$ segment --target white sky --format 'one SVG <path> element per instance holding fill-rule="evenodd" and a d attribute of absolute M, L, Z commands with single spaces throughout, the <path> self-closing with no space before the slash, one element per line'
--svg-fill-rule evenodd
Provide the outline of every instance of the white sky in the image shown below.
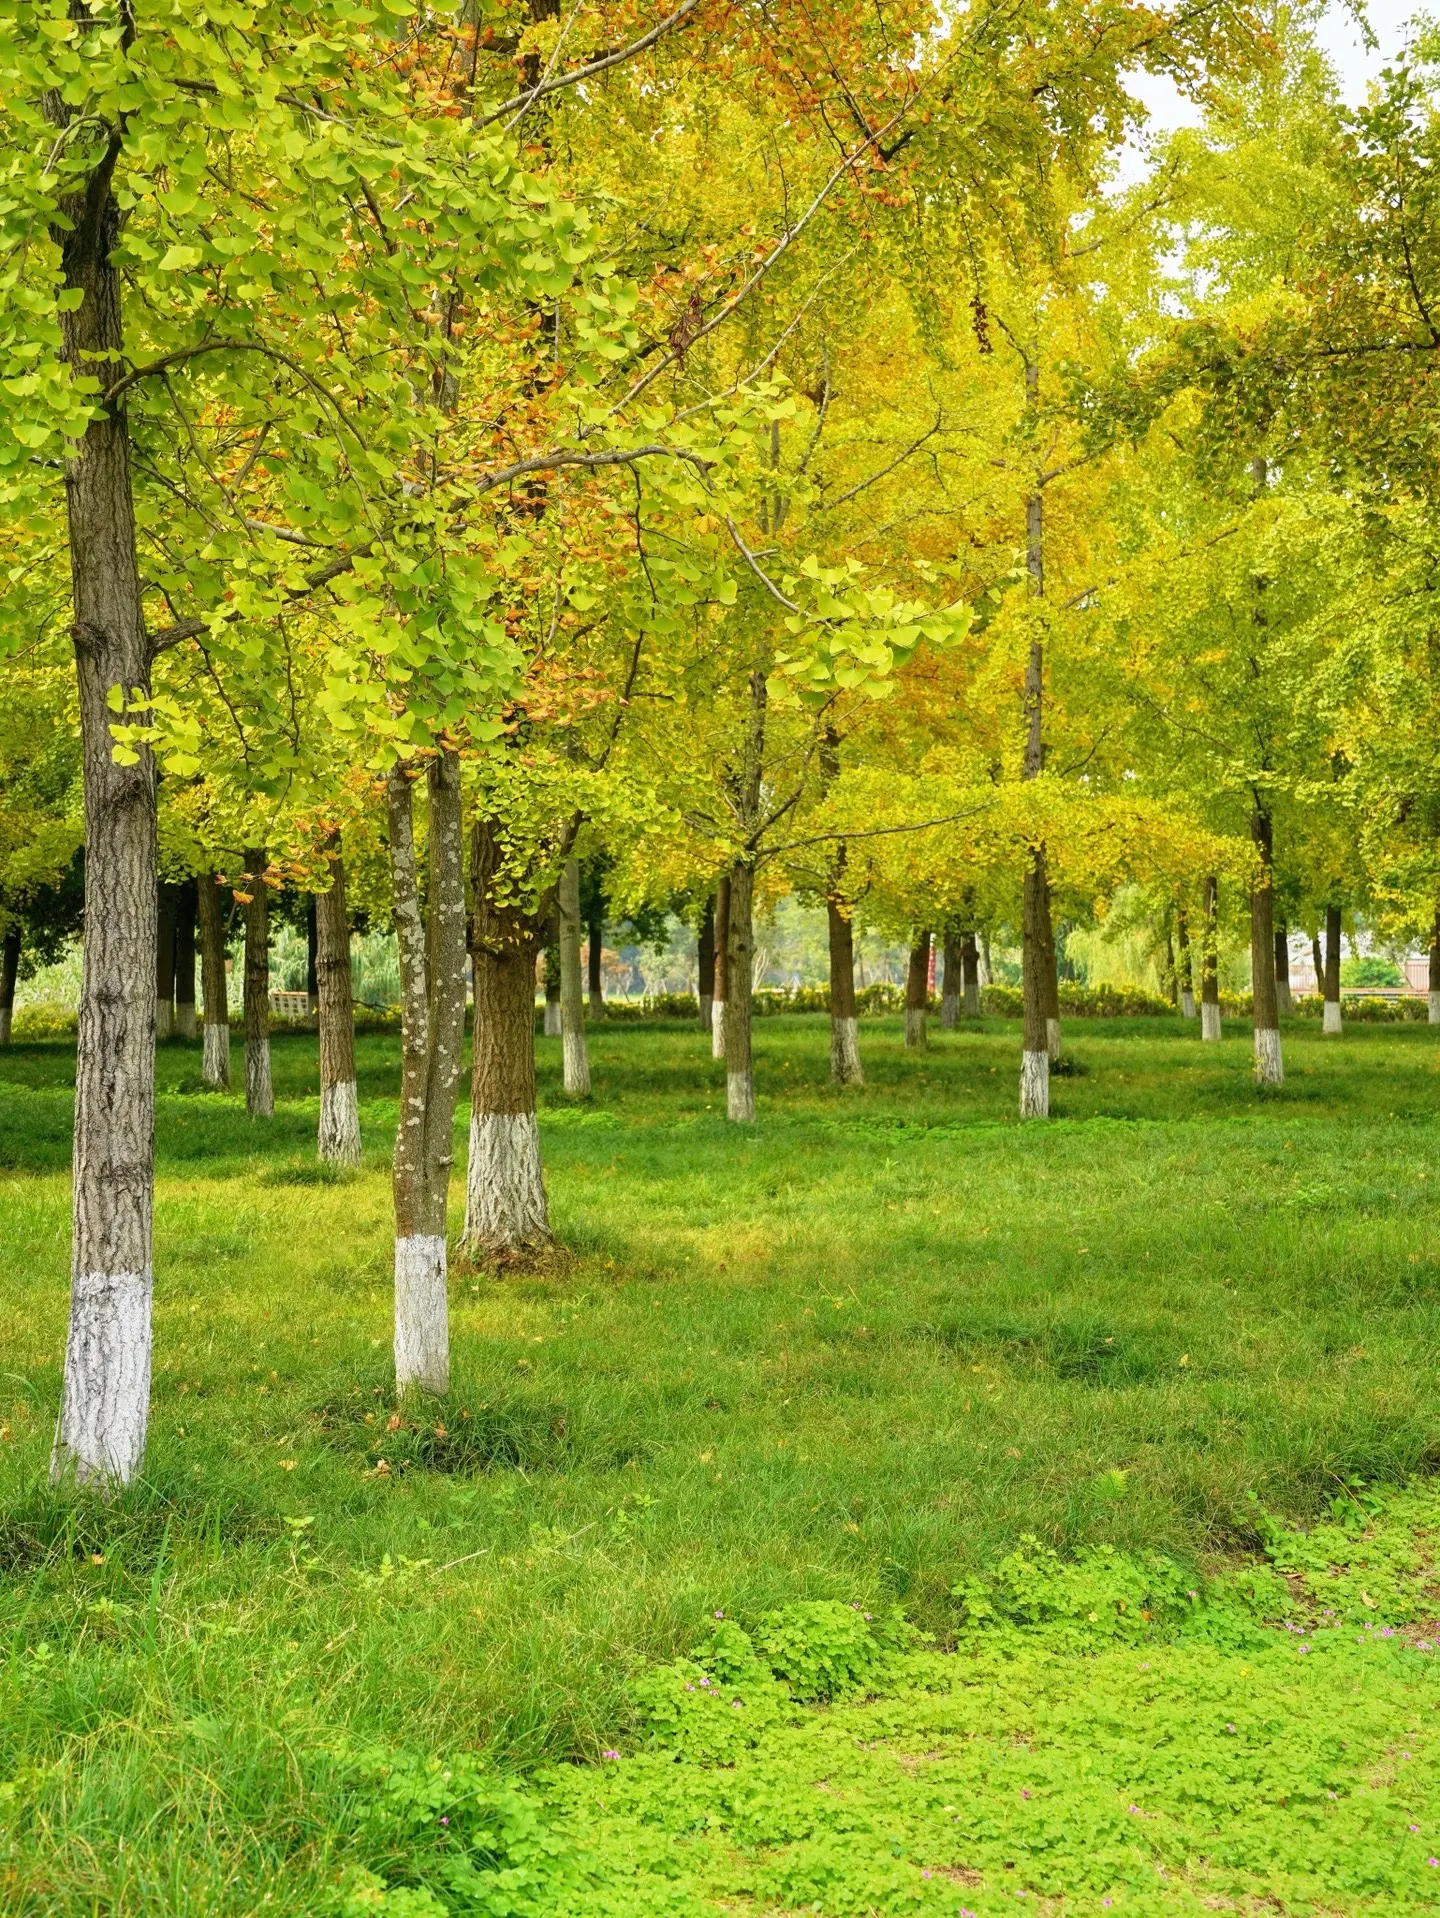
<path fill-rule="evenodd" d="M 1368 83 L 1404 44 L 1406 24 L 1422 9 L 1416 0 L 1370 0 L 1365 12 L 1378 45 L 1373 51 L 1367 50 L 1351 9 L 1336 0 L 1330 0 L 1316 36 L 1339 74 L 1343 98 L 1351 105 L 1363 101 Z M 1151 131 L 1161 133 L 1200 121 L 1196 108 L 1178 94 L 1171 81 L 1141 74 L 1131 82 L 1131 91 L 1151 110 Z M 1144 176 L 1149 168 L 1143 146 L 1132 143 L 1123 151 L 1117 185 L 1125 186 Z"/>

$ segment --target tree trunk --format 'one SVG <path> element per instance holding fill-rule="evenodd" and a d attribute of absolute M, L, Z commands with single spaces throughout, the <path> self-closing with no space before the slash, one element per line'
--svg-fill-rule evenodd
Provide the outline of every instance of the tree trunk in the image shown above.
<path fill-rule="evenodd" d="M 246 1108 L 251 1118 L 273 1116 L 269 1026 L 269 953 L 268 896 L 264 875 L 267 854 L 261 848 L 246 849 L 243 881 L 246 889 L 244 963 L 244 1032 Z"/>
<path fill-rule="evenodd" d="M 715 901 L 713 893 L 706 901 L 698 938 L 697 963 L 697 990 L 700 1026 L 708 1034 L 713 1031 L 713 1011 L 715 984 L 716 950 L 716 932 Z"/>
<path fill-rule="evenodd" d="M 534 967 L 542 929 L 535 917 L 495 898 L 496 880 L 503 852 L 496 821 L 479 818 L 472 832 L 473 948 L 475 1007 L 472 1091 L 465 1244 L 472 1257 L 506 1255 L 548 1243 L 550 1235 L 536 1114 L 534 1054 Z"/>
<path fill-rule="evenodd" d="M 427 897 L 422 919 L 414 843 L 412 781 L 403 763 L 392 767 L 387 783 L 394 908 L 402 991 L 402 1056 L 401 1099 L 392 1173 L 395 1220 L 394 1354 L 398 1395 L 416 1388 L 442 1395 L 449 1386 L 447 1212 L 456 1105 L 461 1076 L 465 1007 L 465 921 L 459 760 L 454 751 L 442 750 L 429 759 L 426 770 L 428 810 Z M 525 978 L 532 987 L 524 1009 L 527 1038 L 533 1034 L 533 948 Z"/>
<path fill-rule="evenodd" d="M 904 1044 L 909 1049 L 925 1050 L 927 1046 L 927 1026 L 928 992 L 931 936 L 929 930 L 920 930 L 909 953 L 904 1019 Z"/>
<path fill-rule="evenodd" d="M 733 867 L 728 885 L 726 995 L 724 1005 L 724 1040 L 727 1086 L 727 1117 L 735 1123 L 752 1123 L 755 1117 L 752 1036 L 753 893 L 754 870 L 742 861 Z"/>
<path fill-rule="evenodd" d="M 51 1464 L 52 1478 L 124 1484 L 134 1478 L 145 1450 L 151 1358 L 156 882 L 155 778 L 150 752 L 142 745 L 132 765 L 119 765 L 113 752 L 111 690 L 124 687 L 139 707 L 149 703 L 150 664 L 136 557 L 128 430 L 122 401 L 96 413 L 65 468 L 85 814 L 85 926 L 74 1111 L 72 1289 L 61 1409 Z M 96 378 L 96 368 L 125 364 L 119 274 L 111 259 L 119 237 L 118 208 L 110 181 L 118 150 L 112 141 L 83 185 L 63 203 L 50 235 L 58 251 L 64 288 L 80 302 L 57 316 L 65 359 L 75 377 Z M 45 110 L 63 128 L 72 111 L 53 95 Z"/>
<path fill-rule="evenodd" d="M 1166 942 L 1166 959 L 1164 985 L 1165 993 L 1174 1008 L 1179 1009 L 1179 972 L 1176 960 L 1172 928 L 1167 918 L 1165 938 Z"/>
<path fill-rule="evenodd" d="M 727 872 L 718 881 L 716 895 L 714 992 L 712 1010 L 712 1057 L 719 1060 L 726 1058 L 725 1024 L 730 956 L 729 952 L 731 897 L 731 877 Z"/>
<path fill-rule="evenodd" d="M 1209 875 L 1204 882 L 1201 969 L 1201 1041 L 1220 1041 L 1222 1034 L 1218 987 L 1218 880 Z"/>
<path fill-rule="evenodd" d="M 1280 1017 L 1290 1017 L 1293 1013 L 1293 999 L 1289 978 L 1288 924 L 1282 921 L 1276 928 L 1274 938 L 1276 993 L 1277 1012 Z"/>
<path fill-rule="evenodd" d="M 1193 985 L 1193 962 L 1188 927 L 1188 915 L 1183 905 L 1177 908 L 1176 919 L 1181 1016 L 1186 1020 L 1196 1017 L 1196 1008 Z"/>
<path fill-rule="evenodd" d="M 560 1037 L 562 1030 L 561 1004 L 562 982 L 559 943 L 559 912 L 553 914 L 546 930 L 544 956 L 544 1010 L 543 1029 L 545 1037 Z"/>
<path fill-rule="evenodd" d="M 1437 905 L 1432 925 L 1432 934 L 1429 951 L 1428 992 L 1428 1024 L 1440 1026 L 1440 905 Z"/>
<path fill-rule="evenodd" d="M 19 927 L 14 927 L 6 933 L 0 953 L 0 1044 L 9 1044 L 12 1038 L 14 1001 L 22 946 L 22 935 Z"/>
<path fill-rule="evenodd" d="M 980 1014 L 980 992 L 979 957 L 975 932 L 963 933 L 960 944 L 963 984 L 963 1012 L 967 1019 L 978 1018 Z"/>
<path fill-rule="evenodd" d="M 961 982 L 963 965 L 960 940 L 952 935 L 944 940 L 943 955 L 943 986 L 941 1003 L 940 1022 L 943 1030 L 955 1030 L 959 1024 L 961 999 Z"/>
<path fill-rule="evenodd" d="M 1328 905 L 1326 911 L 1323 1023 L 1322 1030 L 1325 1035 L 1341 1035 L 1342 1029 L 1340 978 L 1341 948 L 1341 908 L 1336 905 Z"/>
<path fill-rule="evenodd" d="M 1035 848 L 1024 881 L 1022 929 L 1022 978 L 1023 1040 L 1020 1103 L 1021 1118 L 1049 1117 L 1049 1053 L 1044 972 L 1045 952 L 1044 929 L 1044 905 L 1047 883 L 1043 848 Z"/>
<path fill-rule="evenodd" d="M 157 916 L 155 988 L 155 1029 L 157 1042 L 168 1039 L 174 1031 L 175 950 L 176 926 L 174 887 L 168 881 L 157 884 Z"/>
<path fill-rule="evenodd" d="M 982 989 L 993 984 L 993 972 L 988 929 L 979 934 L 979 951 L 977 961 L 977 986 Z M 979 1010 L 977 1002 L 977 1015 Z"/>
<path fill-rule="evenodd" d="M 328 853 L 330 888 L 311 900 L 311 920 L 315 937 L 315 979 L 320 1061 L 320 1109 L 316 1155 L 321 1162 L 345 1165 L 359 1165 L 362 1153 L 355 1057 L 354 1022 L 349 923 L 343 858 L 337 849 Z"/>
<path fill-rule="evenodd" d="M 853 924 L 833 895 L 827 899 L 829 950 L 831 1053 L 831 1079 L 837 1085 L 858 1085 L 864 1082 L 859 1051 L 854 979 Z"/>
<path fill-rule="evenodd" d="M 586 1039 L 580 950 L 581 936 L 580 879 L 578 860 L 572 856 L 566 863 L 561 877 L 559 897 L 561 994 L 561 1029 L 563 1052 L 563 1083 L 566 1094 L 573 1097 L 590 1097 L 591 1079 Z"/>
<path fill-rule="evenodd" d="M 598 915 L 590 920 L 588 927 L 588 979 L 589 1015 L 592 1022 L 597 1022 L 605 1017 L 602 970 L 603 946 L 603 917 Z"/>
<path fill-rule="evenodd" d="M 197 1033 L 195 990 L 196 926 L 197 888 L 195 880 L 187 880 L 177 888 L 175 900 L 175 1030 L 185 1039 L 193 1041 Z"/>
<path fill-rule="evenodd" d="M 221 886 L 211 873 L 202 873 L 197 881 L 200 929 L 201 969 L 204 1023 L 202 1080 L 214 1090 L 228 1090 L 230 1083 L 230 1035 L 226 968 L 225 913 Z"/>
<path fill-rule="evenodd" d="M 1260 865 L 1251 893 L 1251 952 L 1255 1079 L 1259 1086 L 1280 1086 L 1284 1077 L 1275 986 L 1273 904 L 1273 836 L 1270 818 L 1257 807 L 1252 816 L 1252 834 Z"/>

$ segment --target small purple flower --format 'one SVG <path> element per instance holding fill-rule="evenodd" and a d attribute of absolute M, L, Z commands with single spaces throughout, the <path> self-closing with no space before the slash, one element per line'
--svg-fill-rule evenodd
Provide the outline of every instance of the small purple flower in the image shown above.
<path fill-rule="evenodd" d="M 732 1709 L 738 1710 L 743 1709 L 743 1701 L 737 1699 L 732 1702 Z"/>
<path fill-rule="evenodd" d="M 1408 1825 L 1408 1830 L 1413 1833 L 1418 1832 L 1419 1828 L 1418 1824 L 1412 1823 Z"/>
<path fill-rule="evenodd" d="M 1236 1732 L 1236 1727 L 1234 1723 L 1227 1723 L 1226 1728 L 1226 1732 L 1233 1734 Z"/>
<path fill-rule="evenodd" d="M 1308 1654 L 1309 1646 L 1303 1644 L 1298 1647 L 1298 1655 L 1304 1655 Z"/>
<path fill-rule="evenodd" d="M 440 1824 L 448 1826 L 449 1822 L 449 1817 L 443 1814 L 440 1818 Z"/>
<path fill-rule="evenodd" d="M 719 1619 L 724 1619 L 724 1613 L 723 1609 L 716 1609 L 713 1614 L 714 1618 Z"/>
<path fill-rule="evenodd" d="M 701 1686 L 707 1688 L 710 1686 L 711 1682 L 708 1676 L 702 1676 L 699 1681 Z"/>
<path fill-rule="evenodd" d="M 1427 1859 L 1427 1865 L 1433 1868 L 1440 1867 L 1440 1859 L 1433 1856 Z"/>
<path fill-rule="evenodd" d="M 615 1749 L 605 1749 L 601 1755 L 603 1760 L 618 1760 L 620 1757 L 620 1752 Z"/>
<path fill-rule="evenodd" d="M 694 1692 L 695 1688 L 694 1684 L 687 1682 L 685 1688 L 689 1692 Z"/>
<path fill-rule="evenodd" d="M 921 1874 L 923 1879 L 928 1879 L 932 1878 L 933 1874 L 929 1869 L 924 1869 Z"/>
<path fill-rule="evenodd" d="M 1022 1799 L 1029 1800 L 1031 1795 L 1028 1789 L 1022 1789 L 1021 1792 Z"/>
<path fill-rule="evenodd" d="M 1128 1808 L 1128 1812 L 1132 1814 L 1138 1814 L 1140 1810 L 1137 1804 L 1132 1803 Z"/>

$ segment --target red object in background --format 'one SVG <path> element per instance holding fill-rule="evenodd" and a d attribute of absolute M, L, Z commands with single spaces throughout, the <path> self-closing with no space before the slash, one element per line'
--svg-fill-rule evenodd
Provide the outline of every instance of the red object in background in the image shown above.
<path fill-rule="evenodd" d="M 933 996 L 936 988 L 937 954 L 938 941 L 932 937 L 929 950 L 928 963 L 927 992 Z"/>

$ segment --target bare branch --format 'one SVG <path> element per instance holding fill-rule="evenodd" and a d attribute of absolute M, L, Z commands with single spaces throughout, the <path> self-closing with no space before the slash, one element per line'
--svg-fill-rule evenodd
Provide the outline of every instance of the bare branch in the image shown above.
<path fill-rule="evenodd" d="M 696 10 L 700 0 L 683 0 L 683 5 L 637 40 L 625 47 L 611 52 L 579 68 L 542 80 L 522 94 L 515 96 L 476 121 L 476 125 L 482 129 L 509 115 L 523 111 L 540 98 L 588 79 L 624 63 L 646 51 L 678 26 L 682 25 Z"/>

